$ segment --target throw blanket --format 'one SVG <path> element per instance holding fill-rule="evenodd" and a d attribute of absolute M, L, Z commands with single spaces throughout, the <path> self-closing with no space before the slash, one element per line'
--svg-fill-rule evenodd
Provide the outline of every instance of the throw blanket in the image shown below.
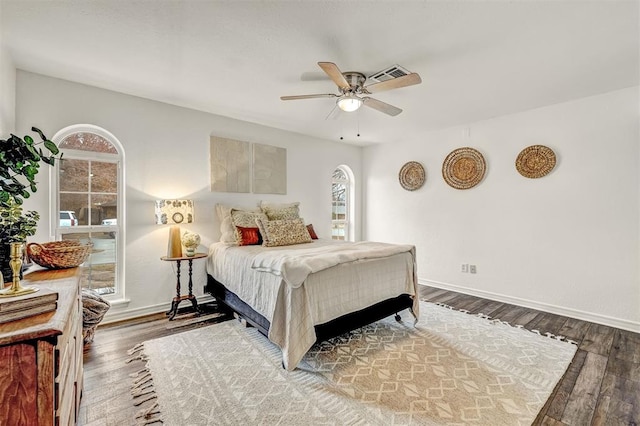
<path fill-rule="evenodd" d="M 278 251 L 267 251 L 259 254 L 253 259 L 251 267 L 259 271 L 269 272 L 282 277 L 285 282 L 292 288 L 299 288 L 308 276 L 308 275 L 340 264 L 359 260 L 380 258 L 387 257 L 406 252 L 413 252 L 414 246 L 410 245 L 402 245 L 365 241 L 344 245 L 340 244 L 316 247 L 296 251 L 295 254 L 284 254 Z"/>

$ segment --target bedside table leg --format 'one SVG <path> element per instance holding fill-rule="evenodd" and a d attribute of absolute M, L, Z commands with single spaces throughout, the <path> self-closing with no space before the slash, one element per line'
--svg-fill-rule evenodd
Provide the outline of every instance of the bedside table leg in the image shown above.
<path fill-rule="evenodd" d="M 167 313 L 169 316 L 169 321 L 173 320 L 176 314 L 177 314 L 178 306 L 181 300 L 181 284 L 180 280 L 181 268 L 181 261 L 177 259 L 177 270 L 176 274 L 177 278 L 176 287 L 176 296 L 173 298 L 171 308 Z M 191 271 L 191 266 L 190 269 Z M 191 282 L 191 277 L 190 280 Z"/>
<path fill-rule="evenodd" d="M 200 312 L 198 306 L 196 297 L 193 295 L 192 290 L 193 285 L 192 278 L 192 266 L 193 260 L 189 259 L 189 271 L 188 292 L 188 297 L 192 304 L 194 310 L 196 314 L 196 316 L 200 314 Z"/>
<path fill-rule="evenodd" d="M 172 305 L 170 311 L 166 314 L 170 316 L 169 317 L 168 320 L 171 321 L 173 320 L 177 313 L 179 302 L 180 304 L 180 299 L 176 299 L 174 298 L 173 302 L 172 300 Z"/>

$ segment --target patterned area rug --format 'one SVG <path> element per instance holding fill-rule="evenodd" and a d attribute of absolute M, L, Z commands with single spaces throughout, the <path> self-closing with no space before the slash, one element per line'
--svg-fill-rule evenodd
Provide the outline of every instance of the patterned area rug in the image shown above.
<path fill-rule="evenodd" d="M 147 365 L 134 380 L 134 401 L 144 401 L 137 421 L 151 423 L 160 417 L 165 425 L 407 425 L 530 425 L 566 370 L 576 350 L 573 344 L 543 336 L 496 321 L 421 302 L 420 321 L 415 329 L 408 313 L 403 313 L 404 323 L 389 318 L 313 347 L 296 370 L 288 372 L 282 368 L 280 350 L 255 330 L 231 321 L 145 342 L 133 350 Z"/>

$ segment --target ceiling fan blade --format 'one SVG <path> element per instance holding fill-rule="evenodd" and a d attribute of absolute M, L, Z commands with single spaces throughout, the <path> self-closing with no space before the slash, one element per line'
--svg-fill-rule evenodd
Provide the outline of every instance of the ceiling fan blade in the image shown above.
<path fill-rule="evenodd" d="M 333 81 L 340 89 L 347 90 L 351 88 L 350 84 L 349 84 L 340 70 L 335 63 L 329 62 L 318 62 L 318 64 L 323 70 Z"/>
<path fill-rule="evenodd" d="M 367 97 L 363 97 L 363 102 L 365 106 L 375 109 L 391 116 L 395 116 L 399 114 L 404 110 L 396 107 L 373 98 Z"/>
<path fill-rule="evenodd" d="M 366 91 L 370 93 L 374 93 L 386 90 L 389 90 L 409 86 L 419 84 L 422 82 L 421 77 L 416 73 L 411 73 L 404 76 L 376 83 L 370 85 L 365 87 Z"/>
<path fill-rule="evenodd" d="M 297 100 L 304 99 L 321 98 L 325 98 L 336 97 L 339 95 L 333 94 L 311 94 L 309 95 L 301 95 L 285 96 L 281 96 L 280 99 L 283 100 Z"/>

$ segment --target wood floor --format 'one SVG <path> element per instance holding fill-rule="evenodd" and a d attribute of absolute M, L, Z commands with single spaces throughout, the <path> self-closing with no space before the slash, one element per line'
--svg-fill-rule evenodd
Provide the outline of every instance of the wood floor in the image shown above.
<path fill-rule="evenodd" d="M 444 303 L 457 309 L 467 310 L 471 313 L 482 313 L 531 330 L 565 336 L 578 343 L 578 350 L 570 367 L 547 402 L 534 424 L 550 426 L 571 425 L 640 425 L 640 334 L 538 311 L 449 291 L 420 286 L 421 298 L 428 301 Z M 208 325 L 220 319 L 202 323 L 191 323 L 181 318 L 169 323 L 163 313 L 122 323 L 100 327 L 96 333 L 94 342 L 85 348 L 84 392 L 79 415 L 80 425 L 90 426 L 117 425 L 133 425 L 137 408 L 133 406 L 129 388 L 131 381 L 129 374 L 138 369 L 140 365 L 126 364 L 127 350 L 140 342 Z"/>

